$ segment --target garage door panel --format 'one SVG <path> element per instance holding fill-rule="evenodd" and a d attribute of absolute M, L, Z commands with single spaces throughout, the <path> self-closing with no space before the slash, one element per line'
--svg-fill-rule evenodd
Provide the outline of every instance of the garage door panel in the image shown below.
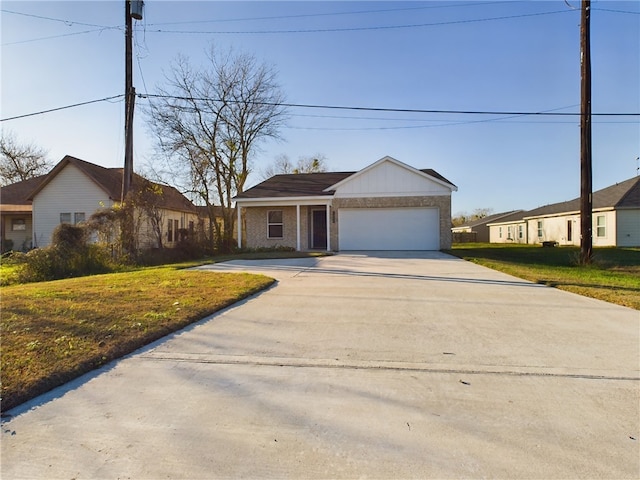
<path fill-rule="evenodd" d="M 373 208 L 371 209 L 339 209 L 339 250 L 439 250 L 439 212 L 437 208 Z"/>

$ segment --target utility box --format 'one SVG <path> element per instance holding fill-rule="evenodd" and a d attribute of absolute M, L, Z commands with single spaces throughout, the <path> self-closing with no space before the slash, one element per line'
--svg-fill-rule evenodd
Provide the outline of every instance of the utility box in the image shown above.
<path fill-rule="evenodd" d="M 142 20 L 143 16 L 143 11 L 144 1 L 140 0 L 135 0 L 131 2 L 131 9 L 130 13 L 131 17 L 137 20 Z"/>

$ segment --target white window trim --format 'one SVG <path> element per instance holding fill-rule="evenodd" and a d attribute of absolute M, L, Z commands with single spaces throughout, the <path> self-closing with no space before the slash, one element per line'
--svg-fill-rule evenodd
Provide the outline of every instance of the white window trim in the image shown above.
<path fill-rule="evenodd" d="M 599 238 L 606 238 L 606 216 L 604 215 L 597 215 L 596 218 L 596 237 Z M 602 229 L 603 233 L 604 234 L 600 235 L 600 229 Z M 602 219 L 602 225 L 600 225 L 599 220 Z"/>
<path fill-rule="evenodd" d="M 280 239 L 284 238 L 284 211 L 280 209 L 275 210 L 267 210 L 267 239 Z M 271 226 L 282 226 L 282 234 L 279 236 L 271 236 L 270 231 Z M 282 221 L 280 222 L 270 222 L 270 217 L 272 212 L 280 212 L 281 217 Z"/>

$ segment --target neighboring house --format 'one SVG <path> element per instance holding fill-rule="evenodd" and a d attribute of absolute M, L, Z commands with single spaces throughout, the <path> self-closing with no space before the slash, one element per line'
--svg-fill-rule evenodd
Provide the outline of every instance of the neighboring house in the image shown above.
<path fill-rule="evenodd" d="M 504 220 L 502 219 L 510 218 L 523 212 L 523 210 L 514 210 L 512 211 L 494 214 L 478 219 L 474 220 L 452 228 L 454 243 L 460 241 L 464 238 L 472 238 L 472 240 L 467 240 L 469 241 L 489 243 L 489 229 L 488 224 Z"/>
<path fill-rule="evenodd" d="M 33 247 L 43 247 L 50 244 L 54 229 L 61 223 L 77 224 L 86 221 L 94 212 L 112 207 L 120 202 L 121 196 L 123 168 L 106 168 L 66 155 L 31 193 L 29 197 L 32 202 L 33 228 Z M 154 188 L 153 199 L 162 229 L 162 242 L 165 247 L 175 246 L 180 238 L 179 229 L 194 230 L 197 223 L 197 215 L 195 206 L 174 188 L 149 182 Z M 152 248 L 158 246 L 157 236 L 153 233 L 148 217 L 140 227 L 137 240 L 139 248 Z M 132 189 L 146 181 L 138 175 L 134 175 Z"/>
<path fill-rule="evenodd" d="M 29 199 L 30 193 L 44 180 L 45 176 L 40 176 L 13 184 L 0 187 L 0 226 L 2 242 L 2 251 L 8 250 L 23 251 L 27 251 L 32 248 L 32 203 Z"/>
<path fill-rule="evenodd" d="M 580 245 L 580 197 L 572 200 L 549 205 L 521 213 L 514 218 L 508 218 L 489 224 L 491 243 L 517 243 L 540 244 L 544 242 L 556 242 L 560 245 Z M 592 193 L 592 242 L 594 246 L 640 247 L 640 177 L 635 177 Z"/>
<path fill-rule="evenodd" d="M 200 240 L 213 239 L 215 244 L 216 232 L 216 227 L 210 223 L 209 208 L 211 208 L 218 228 L 222 234 L 223 230 L 224 220 L 224 212 L 222 206 L 202 206 L 198 205 L 196 209 L 199 220 L 198 221 L 198 231 L 201 236 Z M 231 214 L 236 215 L 235 208 L 231 208 Z M 234 238 L 236 233 L 234 230 Z"/>
<path fill-rule="evenodd" d="M 238 244 L 249 248 L 282 246 L 303 250 L 436 250 L 449 248 L 451 244 L 451 195 L 458 187 L 433 170 L 419 170 L 387 156 L 356 172 L 318 173 L 276 175 L 235 197 L 238 219 Z"/>

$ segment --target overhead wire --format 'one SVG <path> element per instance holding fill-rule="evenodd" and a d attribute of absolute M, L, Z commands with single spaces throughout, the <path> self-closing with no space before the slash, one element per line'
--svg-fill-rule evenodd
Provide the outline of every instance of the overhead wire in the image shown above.
<path fill-rule="evenodd" d="M 35 112 L 0 119 L 0 122 L 2 122 L 35 116 L 71 108 L 102 102 L 113 100 L 118 98 L 123 99 L 125 95 L 122 94 L 112 96 L 99 99 L 82 102 L 63 106 Z"/>
<path fill-rule="evenodd" d="M 255 105 L 272 106 L 290 108 L 323 109 L 336 110 L 378 112 L 429 114 L 487 115 L 514 116 L 580 116 L 581 112 L 559 112 L 558 110 L 571 107 L 561 107 L 549 110 L 535 111 L 468 110 L 432 109 L 419 109 L 376 107 L 348 106 L 320 104 L 281 103 L 256 101 L 246 103 Z M 106 101 L 124 98 L 125 94 L 120 94 L 102 98 L 63 106 L 15 116 L 0 119 L 1 122 L 24 118 Z M 139 93 L 135 95 L 140 99 L 150 99 L 159 98 L 189 101 L 222 101 L 218 99 L 143 93 Z M 590 115 L 597 117 L 619 117 L 640 116 L 640 112 L 594 112 Z M 224 100 L 228 103 L 240 103 L 240 101 Z"/>
<path fill-rule="evenodd" d="M 419 109 L 376 107 L 348 106 L 321 104 L 281 103 L 269 102 L 247 102 L 255 105 L 274 106 L 297 108 L 340 110 L 384 112 L 409 113 L 425 113 L 448 114 L 477 115 L 523 115 L 546 116 L 580 116 L 581 112 L 559 112 L 554 110 L 550 111 L 505 111 L 499 110 L 495 111 L 485 110 L 459 110 L 437 109 Z M 164 98 L 177 100 L 198 101 L 222 101 L 218 99 L 192 97 L 173 95 L 148 94 L 146 95 L 137 95 L 141 98 Z M 595 112 L 591 116 L 640 116 L 640 113 L 634 112 L 605 112 L 599 113 Z M 228 103 L 237 103 L 241 101 L 224 100 Z"/>
<path fill-rule="evenodd" d="M 386 25 L 355 27 L 344 27 L 301 29 L 261 30 L 221 31 L 168 30 L 158 29 L 148 29 L 149 33 L 193 34 L 275 34 L 325 33 L 349 32 L 358 31 L 384 30 L 416 28 L 463 24 L 502 20 L 557 14 L 572 12 L 571 10 L 564 9 L 553 11 L 532 13 L 475 19 L 457 20 L 438 22 L 394 25 Z"/>
<path fill-rule="evenodd" d="M 429 9 L 456 8 L 471 6 L 482 6 L 496 4 L 517 3 L 503 1 L 479 2 L 465 3 L 457 2 L 453 2 L 443 5 L 428 5 L 396 8 L 369 10 L 363 10 L 340 12 L 331 12 L 304 14 L 280 15 L 256 17 L 233 18 L 223 19 L 201 20 L 174 22 L 165 22 L 148 24 L 148 26 L 175 25 L 207 23 L 218 23 L 272 20 L 291 19 L 354 15 L 384 13 L 421 10 Z"/>

